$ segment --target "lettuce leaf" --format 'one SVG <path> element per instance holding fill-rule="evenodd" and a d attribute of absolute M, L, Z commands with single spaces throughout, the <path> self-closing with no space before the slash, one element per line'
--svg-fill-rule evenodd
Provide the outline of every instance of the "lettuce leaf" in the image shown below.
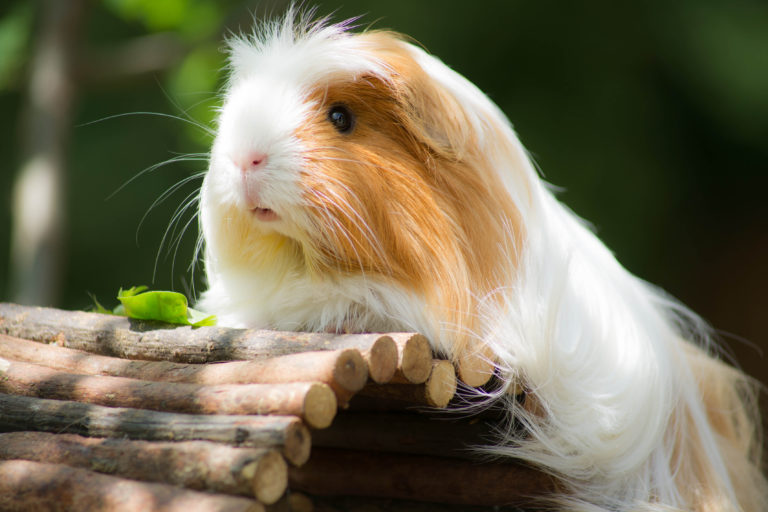
<path fill-rule="evenodd" d="M 144 320 L 152 320 L 191 326 L 195 327 L 206 326 L 212 326 L 216 324 L 216 316 L 207 314 L 189 307 L 186 297 L 180 293 L 168 291 L 147 291 L 147 286 L 135 286 L 126 290 L 120 289 L 117 296 L 120 304 L 110 312 L 105 308 L 94 298 L 95 310 L 101 313 L 109 313 Z"/>

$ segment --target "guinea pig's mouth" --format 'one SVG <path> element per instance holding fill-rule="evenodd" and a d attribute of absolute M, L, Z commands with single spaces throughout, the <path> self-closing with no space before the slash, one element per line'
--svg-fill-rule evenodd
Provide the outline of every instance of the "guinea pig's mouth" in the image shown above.
<path fill-rule="evenodd" d="M 250 210 L 255 215 L 258 220 L 265 221 L 272 221 L 280 219 L 276 212 L 268 208 L 255 207 Z"/>

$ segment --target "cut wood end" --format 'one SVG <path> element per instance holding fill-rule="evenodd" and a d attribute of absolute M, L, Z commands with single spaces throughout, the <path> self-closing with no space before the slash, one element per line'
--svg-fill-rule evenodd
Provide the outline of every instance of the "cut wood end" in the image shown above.
<path fill-rule="evenodd" d="M 311 435 L 309 429 L 297 418 L 285 431 L 285 438 L 282 452 L 286 460 L 295 466 L 300 466 L 306 463 L 309 458 L 311 449 Z"/>
<path fill-rule="evenodd" d="M 332 389 L 328 385 L 321 383 L 313 383 L 307 392 L 304 400 L 303 409 L 303 418 L 309 426 L 318 429 L 327 428 L 331 423 L 336 414 L 338 407 L 336 397 Z"/>
<path fill-rule="evenodd" d="M 432 367 L 432 352 L 427 338 L 419 334 L 409 334 L 401 341 L 396 339 L 399 351 L 398 371 L 399 369 L 407 381 L 414 384 L 419 384 L 425 382 L 429 377 Z"/>
<path fill-rule="evenodd" d="M 293 492 L 287 497 L 288 506 L 289 512 L 314 512 L 314 505 L 312 501 L 309 497 L 304 494 Z"/>
<path fill-rule="evenodd" d="M 380 384 L 389 382 L 392 378 L 397 367 L 398 359 L 398 350 L 394 340 L 389 335 L 382 335 L 372 345 L 370 349 L 362 355 L 367 359 L 370 378 L 375 382 Z"/>
<path fill-rule="evenodd" d="M 494 361 L 494 355 L 489 347 L 483 346 L 480 350 L 467 353 L 459 357 L 458 364 L 458 375 L 461 381 L 472 387 L 478 387 L 484 385 L 489 381 L 493 374 L 495 366 Z"/>
<path fill-rule="evenodd" d="M 349 391 L 354 392 L 358 391 L 363 388 L 368 378 L 368 367 L 360 352 L 356 349 L 349 348 L 341 351 L 334 366 L 333 373 L 334 379 L 340 386 Z"/>
<path fill-rule="evenodd" d="M 242 471 L 243 475 L 252 481 L 252 487 L 254 495 L 259 501 L 267 505 L 272 504 L 279 500 L 287 488 L 288 470 L 287 465 L 282 455 L 278 452 L 274 450 L 270 450 L 257 460 L 245 466 Z"/>
<path fill-rule="evenodd" d="M 426 384 L 425 389 L 427 400 L 433 407 L 442 408 L 446 407 L 455 394 L 457 386 L 456 374 L 452 363 L 444 360 L 435 360 L 432 364 L 431 374 Z"/>

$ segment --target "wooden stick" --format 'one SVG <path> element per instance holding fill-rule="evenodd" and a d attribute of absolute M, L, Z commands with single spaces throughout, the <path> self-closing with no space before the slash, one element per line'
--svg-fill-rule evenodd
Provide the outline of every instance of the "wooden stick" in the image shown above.
<path fill-rule="evenodd" d="M 368 364 L 370 378 L 377 383 L 385 383 L 390 381 L 395 373 L 398 362 L 398 350 L 395 342 L 389 335 L 381 335 L 368 348 L 364 348 L 363 340 L 358 341 L 353 338 L 345 343 L 351 343 L 361 349 L 362 353 Z"/>
<path fill-rule="evenodd" d="M 442 413 L 431 416 L 404 412 L 346 412 L 338 415 L 331 428 L 313 432 L 313 446 L 318 447 L 424 455 L 447 456 L 456 458 L 477 459 L 477 447 L 493 445 L 498 437 L 496 430 L 500 425 L 498 421 L 487 421 L 483 419 L 464 417 Z"/>
<path fill-rule="evenodd" d="M 261 448 L 281 447 L 283 455 L 291 464 L 302 465 L 309 457 L 311 441 L 309 431 L 298 418 L 289 416 L 254 416 L 196 415 L 149 411 L 134 409 L 105 407 L 77 402 L 52 400 L 9 395 L 0 393 L 0 432 L 23 431 L 31 430 L 62 433 L 71 433 L 95 437 L 113 437 L 154 441 L 208 440 L 238 446 Z"/>
<path fill-rule="evenodd" d="M 451 362 L 443 360 L 434 360 L 431 365 L 431 373 L 426 383 L 416 385 L 412 384 L 387 384 L 383 385 L 369 384 L 360 391 L 361 396 L 402 402 L 402 407 L 415 406 L 422 406 L 438 408 L 445 408 L 454 396 L 457 388 L 456 374 Z"/>
<path fill-rule="evenodd" d="M 428 404 L 437 408 L 445 408 L 456 393 L 457 383 L 455 368 L 451 362 L 443 360 L 433 360 L 431 366 L 431 371 L 428 379 L 425 385 L 425 399 Z"/>
<path fill-rule="evenodd" d="M 327 385 L 320 383 L 297 383 L 205 386 L 194 384 L 166 383 L 115 377 L 95 376 L 71 374 L 30 363 L 0 359 L 0 392 L 17 395 L 64 400 L 70 400 L 115 407 L 126 407 L 164 411 L 203 414 L 269 414 L 299 416 L 312 428 L 326 428 L 336 414 L 337 406 L 335 395 Z"/>
<path fill-rule="evenodd" d="M 266 512 L 314 512 L 315 509 L 313 500 L 304 494 L 292 491 L 289 491 L 286 495 L 281 498 L 278 502 L 268 507 Z M 322 509 L 326 512 L 340 512 L 332 508 L 332 510 Z M 357 511 L 361 509 L 353 509 Z M 364 508 L 361 510 L 368 510 Z"/>
<path fill-rule="evenodd" d="M 287 486 L 287 465 L 278 451 L 270 449 L 235 448 L 220 444 L 203 441 L 169 442 L 153 442 L 118 439 L 88 438 L 71 434 L 56 434 L 40 432 L 13 432 L 0 434 L 0 460 L 20 459 L 39 462 L 62 464 L 137 480 L 171 484 L 198 490 L 207 490 L 256 498 L 264 504 L 274 503 L 282 496 Z"/>
<path fill-rule="evenodd" d="M 425 382 L 430 375 L 432 358 L 432 352 L 428 340 L 423 336 L 419 334 L 407 333 L 392 333 L 390 335 L 396 343 L 398 351 L 398 361 L 397 370 L 394 375 L 392 381 L 399 383 L 406 383 L 419 384 Z"/>
<path fill-rule="evenodd" d="M 409 501 L 366 497 L 332 496 L 313 496 L 318 512 L 355 512 L 359 511 L 372 512 L 524 512 L 519 507 L 476 507 L 464 505 L 455 505 Z"/>
<path fill-rule="evenodd" d="M 289 487 L 309 494 L 337 496 L 364 496 L 465 505 L 531 505 L 537 496 L 542 496 L 552 492 L 554 487 L 552 477 L 519 464 L 479 463 L 449 458 L 353 451 L 316 448 L 310 461 L 301 468 L 290 468 L 289 473 Z"/>
<path fill-rule="evenodd" d="M 213 495 L 162 484 L 139 482 L 101 474 L 79 468 L 21 460 L 0 461 L 0 510 L 26 511 L 33 512 L 44 510 L 48 511 L 133 512 L 137 511 L 150 512 L 264 512 L 264 506 L 254 500 L 223 495 Z"/>
<path fill-rule="evenodd" d="M 219 361 L 262 359 L 301 352 L 353 348 L 360 350 L 368 364 L 371 378 L 377 382 L 389 382 L 397 365 L 397 347 L 390 336 L 379 334 L 351 334 L 307 333 L 203 327 L 197 328 L 131 319 L 119 316 L 0 303 L 0 332 L 8 335 L 126 359 L 163 360 L 185 363 L 201 363 Z"/>
<path fill-rule="evenodd" d="M 495 356 L 490 348 L 485 345 L 481 345 L 474 350 L 470 350 L 459 356 L 457 365 L 458 369 L 458 375 L 461 381 L 472 387 L 478 387 L 487 383 L 493 375 L 495 367 Z"/>
<path fill-rule="evenodd" d="M 307 496 L 301 493 L 295 492 L 291 492 L 287 497 L 288 504 L 290 512 L 313 512 L 314 508 L 314 505 L 311 499 Z"/>
<path fill-rule="evenodd" d="M 45 344 L 0 334 L 0 357 L 43 365 L 52 368 L 80 374 L 113 376 L 155 381 L 193 383 L 210 385 L 227 384 L 275 383 L 298 382 L 324 382 L 335 390 L 357 392 L 364 386 L 368 375 L 367 366 L 359 351 L 351 348 L 332 351 L 305 352 L 261 360 L 225 362 L 214 364 L 185 364 L 166 361 L 150 361 L 130 360 L 92 354 L 51 344 Z"/>

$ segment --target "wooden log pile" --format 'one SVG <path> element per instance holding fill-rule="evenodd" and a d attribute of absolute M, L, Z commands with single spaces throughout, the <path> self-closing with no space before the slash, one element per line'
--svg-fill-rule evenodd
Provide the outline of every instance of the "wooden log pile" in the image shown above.
<path fill-rule="evenodd" d="M 552 479 L 520 464 L 482 461 L 470 447 L 490 443 L 496 423 L 490 417 L 469 418 L 443 413 L 458 389 L 455 365 L 434 356 L 425 337 L 411 333 L 365 334 L 302 333 L 205 327 L 192 329 L 110 315 L 0 304 L 0 510 L 190 511 L 382 511 L 499 510 L 498 506 L 523 507 L 553 488 Z M 477 386 L 492 376 L 485 359 L 458 361 Z"/>

